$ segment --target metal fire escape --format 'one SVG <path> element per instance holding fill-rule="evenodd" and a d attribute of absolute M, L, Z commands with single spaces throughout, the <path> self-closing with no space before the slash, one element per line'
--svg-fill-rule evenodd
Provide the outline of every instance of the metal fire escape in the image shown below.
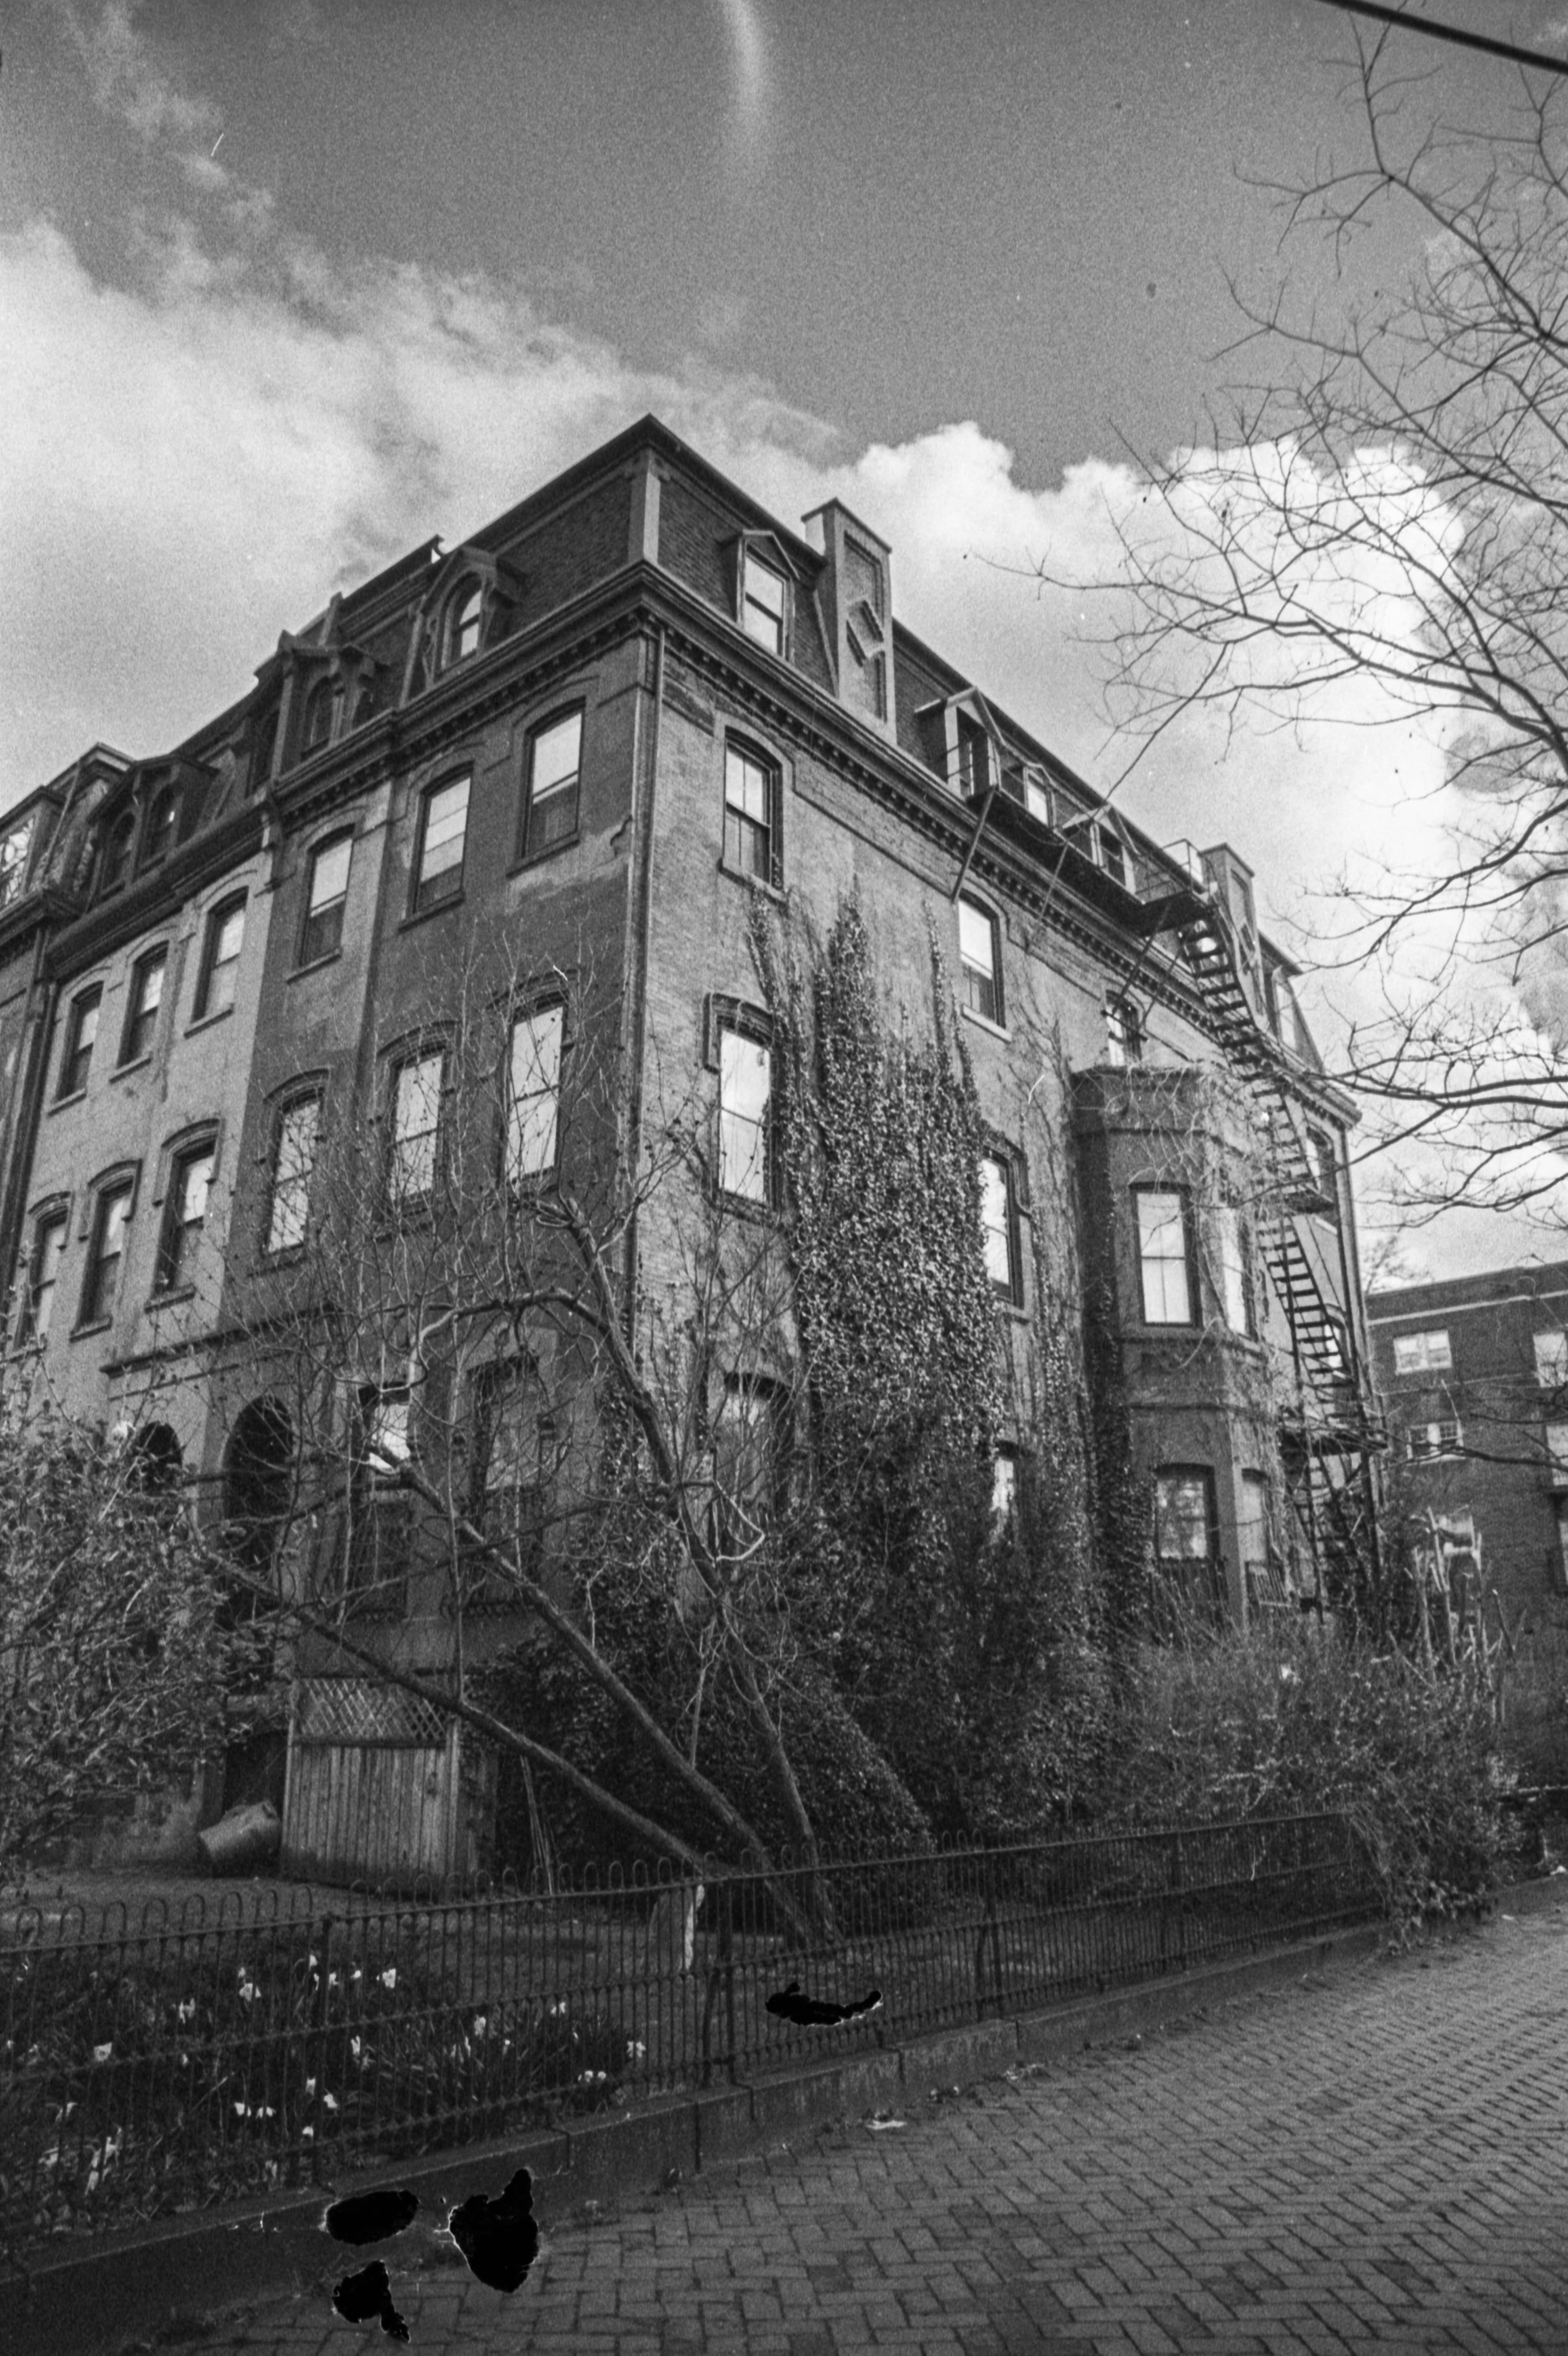
<path fill-rule="evenodd" d="M 1299 1214 L 1339 1213 L 1316 1165 L 1282 1048 L 1263 1025 L 1248 993 L 1229 916 L 1207 885 L 1197 884 L 1145 906 L 1142 926 L 1148 934 L 1169 933 L 1203 997 L 1206 1012 L 1230 1062 L 1253 1099 L 1265 1144 L 1266 1183 L 1253 1216 L 1258 1252 L 1289 1329 L 1294 1378 L 1293 1401 L 1281 1424 L 1288 1488 L 1315 1569 L 1317 1606 L 1323 1608 L 1322 1569 L 1331 1561 L 1348 1578 L 1358 1563 L 1376 1560 L 1377 1518 L 1371 1461 L 1384 1443 L 1355 1342 L 1353 1319 L 1331 1309 L 1297 1223 Z M 1348 1269 L 1341 1269 L 1348 1297 Z"/>

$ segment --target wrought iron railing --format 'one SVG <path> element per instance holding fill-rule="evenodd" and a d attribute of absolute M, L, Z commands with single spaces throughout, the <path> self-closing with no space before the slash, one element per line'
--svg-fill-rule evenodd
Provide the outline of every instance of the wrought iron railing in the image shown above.
<path fill-rule="evenodd" d="M 1318 1815 L 844 1861 L 767 1873 L 716 1868 L 705 1883 L 611 1875 L 544 1897 L 505 1889 L 458 1903 L 388 1905 L 358 1893 L 270 1892 L 264 1905 L 152 1904 L 141 1912 L 24 1910 L 0 1926 L 0 2239 L 15 2264 L 30 2245 L 548 2122 L 665 2092 L 745 2081 L 814 2060 L 1108 1989 L 1375 1916 L 1380 1898 L 1368 1858 L 1346 1819 Z M 793 1980 L 815 1997 L 845 2004 L 880 1990 L 880 2007 L 839 2028 L 797 2026 L 767 2005 Z"/>

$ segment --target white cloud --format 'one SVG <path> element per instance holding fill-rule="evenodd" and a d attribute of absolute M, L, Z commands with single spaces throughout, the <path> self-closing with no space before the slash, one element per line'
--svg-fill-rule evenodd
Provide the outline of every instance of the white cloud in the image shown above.
<path fill-rule="evenodd" d="M 56 771 L 97 737 L 142 754 L 168 744 L 242 693 L 280 632 L 433 531 L 452 539 L 498 512 L 650 409 L 788 520 L 837 494 L 891 542 L 900 616 L 1103 789 L 1131 757 L 1097 719 L 1093 660 L 1076 635 L 1098 625 L 1083 597 L 1030 577 L 1042 559 L 1058 580 L 1102 578 L 1115 566 L 1118 529 L 1136 529 L 1143 487 L 1128 468 L 1090 459 L 1043 489 L 1021 482 L 1009 447 L 970 421 L 852 453 L 831 425 L 707 359 L 657 374 L 543 314 L 525 289 L 371 260 L 347 269 L 277 232 L 266 193 L 239 185 L 209 156 L 220 118 L 156 61 L 125 0 L 114 0 L 79 37 L 94 94 L 175 166 L 185 209 L 142 235 L 122 284 L 93 276 L 59 227 L 38 220 L 0 242 L 0 316 L 27 325 L 0 341 L 0 596 L 8 618 L 0 667 L 0 807 Z M 1227 733 L 1218 713 L 1189 713 L 1140 766 L 1122 798 L 1157 839 L 1229 840 L 1257 867 L 1265 915 L 1323 923 L 1305 891 L 1370 855 L 1429 868 L 1447 849 L 1443 732 L 1390 706 L 1361 680 L 1322 691 L 1294 731 Z M 1366 1006 L 1363 977 L 1333 981 L 1329 997 Z"/>

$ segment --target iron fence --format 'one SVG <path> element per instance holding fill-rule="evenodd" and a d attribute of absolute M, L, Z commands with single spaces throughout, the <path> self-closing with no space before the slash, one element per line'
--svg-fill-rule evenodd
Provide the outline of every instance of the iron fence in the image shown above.
<path fill-rule="evenodd" d="M 0 1928 L 0 2238 L 12 2262 L 52 2237 L 183 2211 L 673 2091 L 738 2082 L 800 2063 L 1121 1986 L 1375 1916 L 1381 1902 L 1367 1856 L 1346 1819 L 1326 1815 L 842 1861 L 763 1872 L 716 1868 L 703 1881 L 610 1873 L 546 1897 L 505 1889 L 457 1903 L 385 1903 L 361 1894 L 268 1891 L 262 1904 L 150 1904 L 142 1913 L 23 1911 Z M 791 1981 L 818 2000 L 844 2005 L 880 1991 L 880 2006 L 838 2027 L 801 2026 L 767 2007 Z"/>

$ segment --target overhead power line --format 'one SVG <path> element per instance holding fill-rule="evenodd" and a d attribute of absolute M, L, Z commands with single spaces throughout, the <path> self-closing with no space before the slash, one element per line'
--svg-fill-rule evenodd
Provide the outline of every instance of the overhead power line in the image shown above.
<path fill-rule="evenodd" d="M 1352 15 L 1375 20 L 1395 28 L 1414 33 L 1538 69 L 1560 76 L 1568 75 L 1568 59 L 1555 58 L 1488 36 L 1442 24 L 1372 0 L 1322 0 L 1322 4 Z"/>

